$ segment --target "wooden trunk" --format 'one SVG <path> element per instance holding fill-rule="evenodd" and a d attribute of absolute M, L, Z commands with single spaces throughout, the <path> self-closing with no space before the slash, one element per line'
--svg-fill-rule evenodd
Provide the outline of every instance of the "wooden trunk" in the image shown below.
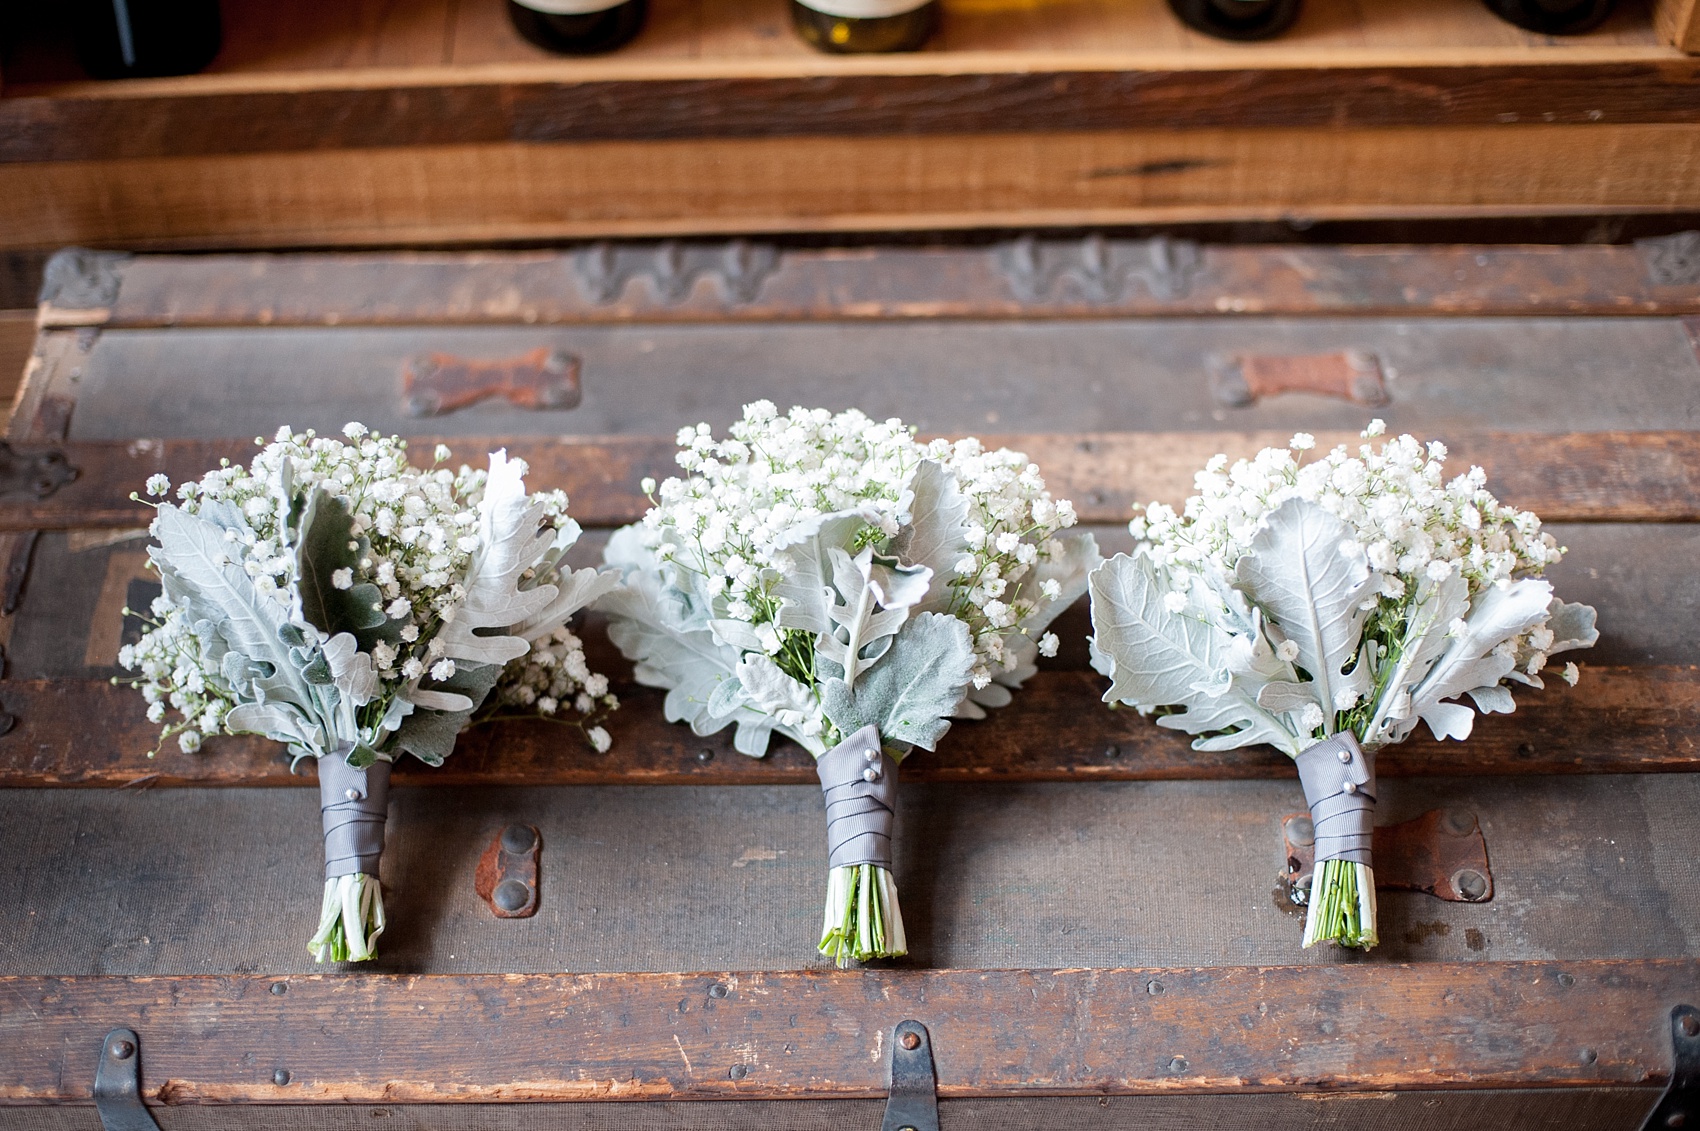
<path fill-rule="evenodd" d="M 120 1026 L 139 1034 L 143 1093 L 163 1128 L 416 1126 L 420 1128 L 874 1126 L 898 1022 L 928 1026 L 947 1126 L 1636 1127 L 1672 1074 L 1671 1009 L 1700 1001 L 1700 877 L 1687 833 L 1700 793 L 1700 649 L 1693 637 L 1700 513 L 1700 301 L 1681 238 L 1639 247 L 1255 247 L 1119 240 L 1004 240 L 921 247 L 624 244 L 506 255 L 60 256 L 50 269 L 33 356 L 13 410 L 0 501 L 0 558 L 8 579 L 0 755 L 0 1034 L 0 1126 L 85 1128 L 104 1036 Z M 1086 661 L 1084 606 L 1065 615 L 1062 652 L 992 721 L 957 725 L 937 752 L 904 763 L 895 859 L 912 949 L 907 961 L 840 973 L 813 956 L 826 868 L 818 792 L 807 755 L 787 745 L 759 762 L 662 720 L 658 694 L 627 684 L 606 756 L 541 723 L 469 732 L 443 768 L 398 767 L 384 871 L 391 921 L 372 969 L 315 969 L 304 948 L 321 887 L 314 781 L 263 740 L 218 739 L 197 755 L 159 751 L 140 696 L 108 682 L 153 583 L 144 567 L 146 508 L 128 498 L 154 470 L 187 479 L 285 423 L 332 432 L 351 418 L 475 460 L 497 445 L 527 458 L 537 485 L 565 487 L 589 533 L 574 555 L 593 563 L 609 529 L 643 513 L 638 478 L 666 472 L 679 424 L 726 425 L 749 399 L 902 415 L 929 434 L 993 436 L 1029 452 L 1112 552 L 1132 545 L 1123 523 L 1134 500 L 1180 501 L 1210 453 L 1247 454 L 1298 429 L 1345 441 L 1374 414 L 1485 467 L 1502 499 L 1541 511 L 1570 553 L 1551 575 L 1559 594 L 1597 606 L 1602 633 L 1578 684 L 1520 696 L 1515 715 L 1483 717 L 1466 744 L 1417 738 L 1383 753 L 1381 820 L 1480 829 L 1490 898 L 1470 901 L 1446 873 L 1381 893 L 1382 946 L 1368 955 L 1299 948 L 1302 917 L 1284 891 L 1283 818 L 1304 805 L 1289 761 L 1263 749 L 1206 755 L 1130 712 L 1108 710 Z M 535 917 L 498 919 L 474 891 L 481 853 L 508 823 L 535 826 L 543 841 Z M 597 670 L 630 675 L 591 615 L 584 630 Z"/>

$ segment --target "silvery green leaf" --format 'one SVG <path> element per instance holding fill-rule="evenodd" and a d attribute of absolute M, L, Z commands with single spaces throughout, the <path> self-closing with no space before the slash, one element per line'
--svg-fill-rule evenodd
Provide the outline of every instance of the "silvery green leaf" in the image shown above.
<path fill-rule="evenodd" d="M 853 690 L 843 679 L 826 680 L 821 687 L 823 710 L 840 732 L 847 735 L 866 725 L 876 725 L 883 740 L 933 749 L 949 728 L 949 718 L 962 698 L 975 662 L 966 625 L 957 618 L 925 612 L 905 623 L 884 660 L 865 671 Z"/>
<path fill-rule="evenodd" d="M 928 573 L 926 567 L 892 570 L 874 564 L 871 546 L 853 558 L 839 547 L 828 548 L 834 592 L 842 597 L 842 603 L 835 599 L 828 610 L 834 629 L 817 637 L 816 654 L 842 667 L 844 681 L 853 687 L 860 673 L 878 660 L 888 650 L 891 640 L 909 616 L 909 606 L 926 594 Z"/>
<path fill-rule="evenodd" d="M 1306 706 L 1315 704 L 1314 689 L 1306 683 L 1276 681 L 1264 685 L 1258 692 L 1256 703 L 1265 710 L 1277 714 L 1301 712 Z"/>
<path fill-rule="evenodd" d="M 958 487 L 954 476 L 935 460 L 922 460 L 911 480 L 911 522 L 901 529 L 890 545 L 889 552 L 906 565 L 924 566 L 932 570 L 926 597 L 915 604 L 914 611 L 948 612 L 954 595 L 949 583 L 955 576 L 955 565 L 969 550 L 966 533 L 969 503 Z"/>
<path fill-rule="evenodd" d="M 457 661 L 455 673 L 446 681 L 428 681 L 429 686 L 415 689 L 411 696 L 416 708 L 400 720 L 392 745 L 393 751 L 410 753 L 428 765 L 438 766 L 452 753 L 459 734 L 469 722 L 472 715 L 488 696 L 501 676 L 502 666 Z M 456 703 L 455 707 L 438 709 L 428 706 L 429 702 Z"/>
<path fill-rule="evenodd" d="M 749 698 L 736 674 L 721 677 L 710 695 L 706 707 L 707 716 L 715 718 L 732 718 L 739 710 L 749 704 Z"/>
<path fill-rule="evenodd" d="M 1312 677 L 1314 698 L 1326 717 L 1333 717 L 1335 695 L 1345 668 L 1358 653 L 1367 611 L 1360 607 L 1373 584 L 1370 570 L 1362 552 L 1345 552 L 1357 547 L 1352 531 L 1342 520 L 1314 502 L 1294 497 L 1279 505 L 1265 517 L 1236 568 L 1237 584 L 1300 651 L 1296 663 Z"/>
<path fill-rule="evenodd" d="M 1383 691 L 1375 713 L 1360 736 L 1367 748 L 1404 740 L 1417 725 L 1418 719 L 1411 709 L 1411 693 L 1423 680 L 1450 645 L 1448 626 L 1467 612 L 1469 607 L 1468 582 L 1456 570 L 1440 581 L 1423 580 L 1416 599 L 1407 615 L 1402 648 L 1392 670 L 1382 681 Z"/>
<path fill-rule="evenodd" d="M 532 569 L 553 544 L 555 532 L 542 526 L 545 514 L 542 504 L 527 501 L 523 479 L 523 462 L 508 460 L 503 449 L 489 455 L 489 473 L 478 510 L 477 545 L 463 582 L 467 594 L 438 634 L 446 658 L 474 663 L 503 665 L 528 653 L 530 642 L 505 630 L 524 623 L 548 609 L 559 593 L 554 584 L 522 588 L 525 571 Z M 496 634 L 479 634 L 479 630 L 500 629 Z"/>
<path fill-rule="evenodd" d="M 1476 688 L 1467 693 L 1483 714 L 1501 713 L 1513 713 L 1515 709 L 1515 702 L 1510 690 L 1502 685 L 1495 685 Z"/>
<path fill-rule="evenodd" d="M 744 621 L 726 618 L 711 620 L 709 624 L 709 630 L 719 642 L 741 652 L 765 653 L 764 643 L 754 626 Z"/>
<path fill-rule="evenodd" d="M 1023 596 L 1035 602 L 1035 609 L 1019 623 L 1028 635 L 1036 637 L 1044 632 L 1054 620 L 1075 603 L 1087 590 L 1088 576 L 1103 560 L 1094 536 L 1089 532 L 1057 535 L 1062 548 L 1060 555 L 1036 560 L 1029 578 L 1023 580 Z M 1040 587 L 1048 580 L 1058 581 L 1060 596 L 1055 601 L 1046 601 L 1040 594 Z"/>
<path fill-rule="evenodd" d="M 230 710 L 225 716 L 224 725 L 229 732 L 260 734 L 274 741 L 313 746 L 313 728 L 305 724 L 298 709 L 279 703 L 242 703 Z"/>
<path fill-rule="evenodd" d="M 303 616 L 312 626 L 329 635 L 349 633 L 358 638 L 358 646 L 367 651 L 380 639 L 398 640 L 400 622 L 391 627 L 382 609 L 382 593 L 376 585 L 365 581 L 341 590 L 334 585 L 333 576 L 339 569 L 357 573 L 360 553 L 353 531 L 353 516 L 339 498 L 317 487 L 307 497 L 296 547 L 297 585 Z"/>
<path fill-rule="evenodd" d="M 1182 614 L 1169 611 L 1163 599 L 1170 590 L 1157 575 L 1147 553 L 1118 554 L 1088 575 L 1094 633 L 1092 640 L 1094 666 L 1113 680 L 1104 701 L 1125 703 L 1147 712 L 1159 707 L 1184 706 L 1185 712 L 1161 717 L 1160 725 L 1194 734 L 1210 731 L 1230 732 L 1194 743 L 1199 749 L 1223 749 L 1268 742 L 1290 753 L 1298 753 L 1297 740 L 1255 701 L 1264 680 L 1237 676 L 1227 664 L 1236 639 L 1191 609 Z"/>
<path fill-rule="evenodd" d="M 744 655 L 738 666 L 736 674 L 751 703 L 766 714 L 776 715 L 781 711 L 792 711 L 806 715 L 812 712 L 817 705 L 810 690 L 790 677 L 768 656 L 758 653 Z"/>
<path fill-rule="evenodd" d="M 565 625 L 580 610 L 589 606 L 620 583 L 620 575 L 614 571 L 585 567 L 569 573 L 559 573 L 552 584 L 557 593 L 546 605 L 508 628 L 508 634 L 532 643 L 547 636 Z"/>
<path fill-rule="evenodd" d="M 323 647 L 323 655 L 329 664 L 333 680 L 339 691 L 356 707 L 365 705 L 377 696 L 381 682 L 373 667 L 371 655 L 358 651 L 358 643 L 353 635 L 345 632 L 333 636 Z"/>
<path fill-rule="evenodd" d="M 832 632 L 833 574 L 829 550 L 849 550 L 859 532 L 868 525 L 866 519 L 857 512 L 840 512 L 815 517 L 797 525 L 779 537 L 776 548 L 791 560 L 792 565 L 778 579 L 771 593 L 782 603 L 773 623 L 780 629 L 795 629 L 820 635 Z"/>
<path fill-rule="evenodd" d="M 1540 623 L 1545 617 L 1551 598 L 1551 585 L 1543 580 L 1527 579 L 1512 581 L 1503 587 L 1495 584 L 1477 594 L 1465 619 L 1464 632 L 1450 638 L 1447 649 L 1411 694 L 1411 715 L 1426 721 L 1436 738 L 1467 738 L 1473 726 L 1473 713 L 1460 705 L 1443 703 L 1478 688 L 1495 686 L 1515 668 L 1515 656 L 1498 654 L 1496 648 Z"/>
<path fill-rule="evenodd" d="M 1547 626 L 1554 634 L 1553 642 L 1546 651 L 1549 656 L 1566 651 L 1596 645 L 1599 635 L 1596 625 L 1596 611 L 1593 607 L 1578 603 L 1567 603 L 1555 598 L 1549 605 Z"/>

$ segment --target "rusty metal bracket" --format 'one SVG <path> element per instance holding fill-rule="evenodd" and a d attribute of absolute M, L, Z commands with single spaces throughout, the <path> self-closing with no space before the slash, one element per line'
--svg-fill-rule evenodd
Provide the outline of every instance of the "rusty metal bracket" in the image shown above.
<path fill-rule="evenodd" d="M 937 1081 L 929 1031 L 920 1022 L 905 1019 L 893 1031 L 890 1065 L 890 1088 L 881 1131 L 939 1131 L 937 1104 Z"/>
<path fill-rule="evenodd" d="M 475 889 L 496 917 L 510 919 L 532 917 L 539 907 L 539 861 L 541 841 L 537 827 L 515 823 L 507 826 L 497 834 L 482 855 L 475 874 Z"/>
<path fill-rule="evenodd" d="M 1214 398 L 1225 407 L 1247 407 L 1263 399 L 1294 392 L 1329 396 L 1376 408 L 1391 402 L 1379 357 L 1359 349 L 1321 355 L 1281 356 L 1252 354 L 1214 355 L 1206 359 Z"/>
<path fill-rule="evenodd" d="M 734 239 L 724 244 L 682 244 L 674 240 L 652 245 L 596 243 L 580 251 L 574 261 L 577 277 L 586 296 L 600 305 L 619 301 L 631 279 L 646 278 L 658 299 L 673 305 L 688 299 L 698 279 L 706 276 L 718 283 L 725 301 L 732 305 L 754 302 L 765 282 L 778 269 L 779 253 L 775 246 Z"/>
<path fill-rule="evenodd" d="M 32 448 L 15 447 L 6 441 L 0 441 L 0 498 L 11 500 L 46 498 L 77 478 L 78 470 L 70 465 L 64 452 L 54 447 Z"/>
<path fill-rule="evenodd" d="M 1680 1004 L 1671 1009 L 1670 1020 L 1673 1049 L 1673 1070 L 1666 1090 L 1640 1127 L 1642 1131 L 1666 1131 L 1673 1128 L 1700 1128 L 1700 1010 L 1689 1004 Z"/>
<path fill-rule="evenodd" d="M 1691 230 L 1660 237 L 1635 240 L 1635 246 L 1642 255 L 1649 283 L 1659 286 L 1685 286 L 1700 284 L 1700 231 Z"/>
<path fill-rule="evenodd" d="M 1048 301 L 1054 292 L 1061 296 L 1067 283 L 1089 303 L 1102 304 L 1121 301 L 1133 280 L 1139 280 L 1156 299 L 1173 299 L 1187 294 L 1202 258 L 1196 242 L 1158 237 L 1147 241 L 1111 240 L 1095 234 L 1078 241 L 1040 240 L 1028 235 L 995 249 L 995 261 L 1018 300 L 1027 304 Z"/>
<path fill-rule="evenodd" d="M 490 361 L 475 360 L 442 353 L 423 354 L 408 360 L 403 377 L 403 396 L 405 409 L 413 416 L 443 415 L 493 397 L 503 397 L 516 407 L 537 410 L 565 410 L 577 407 L 582 401 L 579 358 L 560 350 L 543 346 L 516 357 Z"/>
<path fill-rule="evenodd" d="M 38 296 L 40 324 L 43 328 L 97 326 L 107 321 L 118 296 L 122 279 L 122 268 L 130 258 L 130 254 L 71 247 L 56 252 L 45 265 L 42 285 Z"/>
<path fill-rule="evenodd" d="M 106 1034 L 96 1067 L 93 1091 L 94 1103 L 104 1131 L 161 1131 L 142 1102 L 140 1086 L 140 1059 L 139 1038 L 134 1030 L 119 1027 Z"/>
<path fill-rule="evenodd" d="M 1475 815 L 1461 810 L 1433 810 L 1403 824 L 1377 827 L 1372 837 L 1376 888 L 1425 892 L 1445 901 L 1481 903 L 1492 899 L 1494 890 L 1485 841 Z M 1290 892 L 1308 887 L 1314 870 L 1314 829 L 1307 813 L 1294 813 L 1283 819 L 1282 832 L 1286 869 L 1283 879 Z"/>

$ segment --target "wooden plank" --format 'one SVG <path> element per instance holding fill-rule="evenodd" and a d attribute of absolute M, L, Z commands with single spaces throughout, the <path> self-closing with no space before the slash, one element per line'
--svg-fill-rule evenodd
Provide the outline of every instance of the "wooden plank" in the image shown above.
<path fill-rule="evenodd" d="M 1440 434 L 1449 447 L 1449 465 L 1459 474 L 1473 464 L 1486 468 L 1489 485 L 1504 502 L 1539 513 L 1548 522 L 1700 522 L 1700 433 L 1642 432 Z M 1156 500 L 1179 505 L 1192 491 L 1192 476 L 1217 452 L 1246 457 L 1265 446 L 1285 446 L 1290 432 L 1028 434 L 982 437 L 989 445 L 1014 447 L 1039 464 L 1055 497 L 1073 499 L 1083 522 L 1125 522 L 1135 503 Z M 199 476 L 225 458 L 244 462 L 254 451 L 253 441 L 142 440 L 80 441 L 61 445 L 78 478 L 42 499 L 0 499 L 0 530 L 136 527 L 148 524 L 148 505 L 130 499 L 153 473 L 164 472 L 176 483 Z M 499 446 L 530 464 L 532 489 L 564 489 L 570 494 L 573 516 L 587 527 L 615 526 L 638 520 L 649 504 L 638 488 L 642 477 L 674 474 L 674 442 L 662 437 L 561 437 L 553 438 L 448 438 L 459 458 L 472 463 Z M 412 438 L 409 447 L 415 461 L 429 463 L 437 438 Z M 1319 448 L 1362 443 L 1356 433 L 1318 433 Z"/>
<path fill-rule="evenodd" d="M 1379 754 L 1378 771 L 1386 777 L 1700 771 L 1700 668 L 1668 666 L 1589 666 L 1575 689 L 1555 680 L 1545 692 L 1519 692 L 1514 716 L 1481 716 L 1468 742 L 1436 742 L 1424 732 Z M 938 754 L 919 754 L 903 767 L 904 781 L 948 782 L 1218 780 L 1295 776 L 1289 760 L 1266 747 L 1217 753 L 1192 750 L 1187 737 L 1100 702 L 1106 682 L 1093 672 L 1048 670 L 1038 673 L 992 723 L 957 723 Z M 138 693 L 97 679 L 0 681 L 0 707 L 19 720 L 0 740 L 0 787 L 119 786 L 312 786 L 310 767 L 295 776 L 283 747 L 255 737 L 210 739 L 206 755 L 184 755 L 173 744 L 149 758 L 159 736 Z M 430 786 L 642 784 L 764 785 L 813 783 L 813 763 L 801 748 L 781 741 L 760 761 L 734 752 L 729 731 L 703 739 L 663 719 L 660 692 L 628 685 L 615 688 L 624 706 L 607 721 L 615 745 L 607 755 L 592 754 L 575 732 L 543 722 L 512 722 L 477 728 L 462 736 L 452 759 L 438 769 L 400 763 L 395 782 Z"/>
<path fill-rule="evenodd" d="M 1549 61 L 1491 66 L 1353 66 L 1348 60 L 1317 67 L 1127 70 L 971 70 L 924 74 L 829 73 L 840 68 L 823 59 L 824 74 L 701 76 L 512 82 L 463 79 L 443 82 L 145 95 L 126 90 L 94 95 L 14 97 L 0 100 L 0 163 L 101 160 L 317 150 L 662 139 L 994 133 L 1065 130 L 1487 126 L 1516 122 L 1628 125 L 1691 122 L 1700 110 L 1700 63 L 1682 59 L 1579 64 Z"/>
<path fill-rule="evenodd" d="M 1654 7 L 1655 26 L 1661 39 L 1690 54 L 1700 53 L 1700 3 L 1695 0 L 1656 0 Z"/>
<path fill-rule="evenodd" d="M 896 230 L 1136 224 L 1255 219 L 1663 212 L 1700 208 L 1700 125 L 1510 125 L 1401 128 L 1151 130 L 521 143 L 0 164 L 0 247 L 41 247 L 76 243 L 138 247 L 344 246 L 363 243 L 454 242 L 722 232 Z"/>
<path fill-rule="evenodd" d="M 776 249 L 777 264 L 752 301 L 740 301 L 712 282 L 698 283 L 683 300 L 667 300 L 639 282 L 605 303 L 585 293 L 573 253 L 226 255 L 136 258 L 124 265 L 118 301 L 103 322 L 109 327 L 550 324 L 667 321 L 887 320 L 952 317 L 1041 319 L 1143 315 L 1469 314 L 1478 316 L 1564 314 L 1700 314 L 1700 293 L 1693 287 L 1651 283 L 1643 255 L 1636 248 L 1613 245 L 1381 247 L 1190 245 L 1176 252 L 1195 257 L 1195 267 L 1175 273 L 1172 291 L 1134 282 L 1114 296 L 1091 302 L 1075 286 L 1058 284 L 1032 300 L 1019 299 L 999 255 L 1008 245 L 991 248 Z M 43 324 L 86 323 L 86 312 L 47 307 Z M 1152 245 L 1110 240 L 1111 254 L 1151 255 Z M 1048 254 L 1085 249 L 1078 243 L 1042 248 Z"/>
<path fill-rule="evenodd" d="M 885 1044 L 895 1023 L 913 1017 L 929 1026 L 941 1097 L 1049 1096 L 1464 1087 L 1592 1087 L 1657 1083 L 1670 1073 L 1670 1006 L 1694 997 L 1700 961 L 1661 960 L 1085 970 L 458 976 L 410 975 L 0 979 L 0 1101 L 16 1105 L 90 1101 L 94 1065 L 107 1029 L 126 1024 L 142 1035 L 142 1093 L 155 1104 L 557 1101 L 879 1097 L 887 1088 Z M 1014 1028 L 997 1022 L 1013 1007 L 1028 1020 Z"/>

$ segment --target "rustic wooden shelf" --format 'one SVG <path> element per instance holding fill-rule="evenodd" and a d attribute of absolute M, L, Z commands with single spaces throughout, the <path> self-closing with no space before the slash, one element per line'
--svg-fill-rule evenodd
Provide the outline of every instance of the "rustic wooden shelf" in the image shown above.
<path fill-rule="evenodd" d="M 1477 0 L 1429 0 L 1389 6 L 1313 0 L 1295 32 L 1270 44 L 1228 45 L 1186 31 L 1159 0 L 955 0 L 935 49 L 907 56 L 843 58 L 816 55 L 795 39 L 780 0 L 659 0 L 648 28 L 629 49 L 599 60 L 559 60 L 519 40 L 497 0 L 274 5 L 230 2 L 226 48 L 207 73 L 184 78 L 87 83 L 52 43 L 25 43 L 7 60 L 0 109 L 0 247 L 42 247 L 74 242 L 159 247 L 319 245 L 548 239 L 669 233 L 1052 226 L 1244 219 L 1662 212 L 1700 208 L 1700 64 L 1659 39 L 1647 6 L 1630 3 L 1600 31 L 1567 41 L 1528 35 L 1493 18 Z"/>

